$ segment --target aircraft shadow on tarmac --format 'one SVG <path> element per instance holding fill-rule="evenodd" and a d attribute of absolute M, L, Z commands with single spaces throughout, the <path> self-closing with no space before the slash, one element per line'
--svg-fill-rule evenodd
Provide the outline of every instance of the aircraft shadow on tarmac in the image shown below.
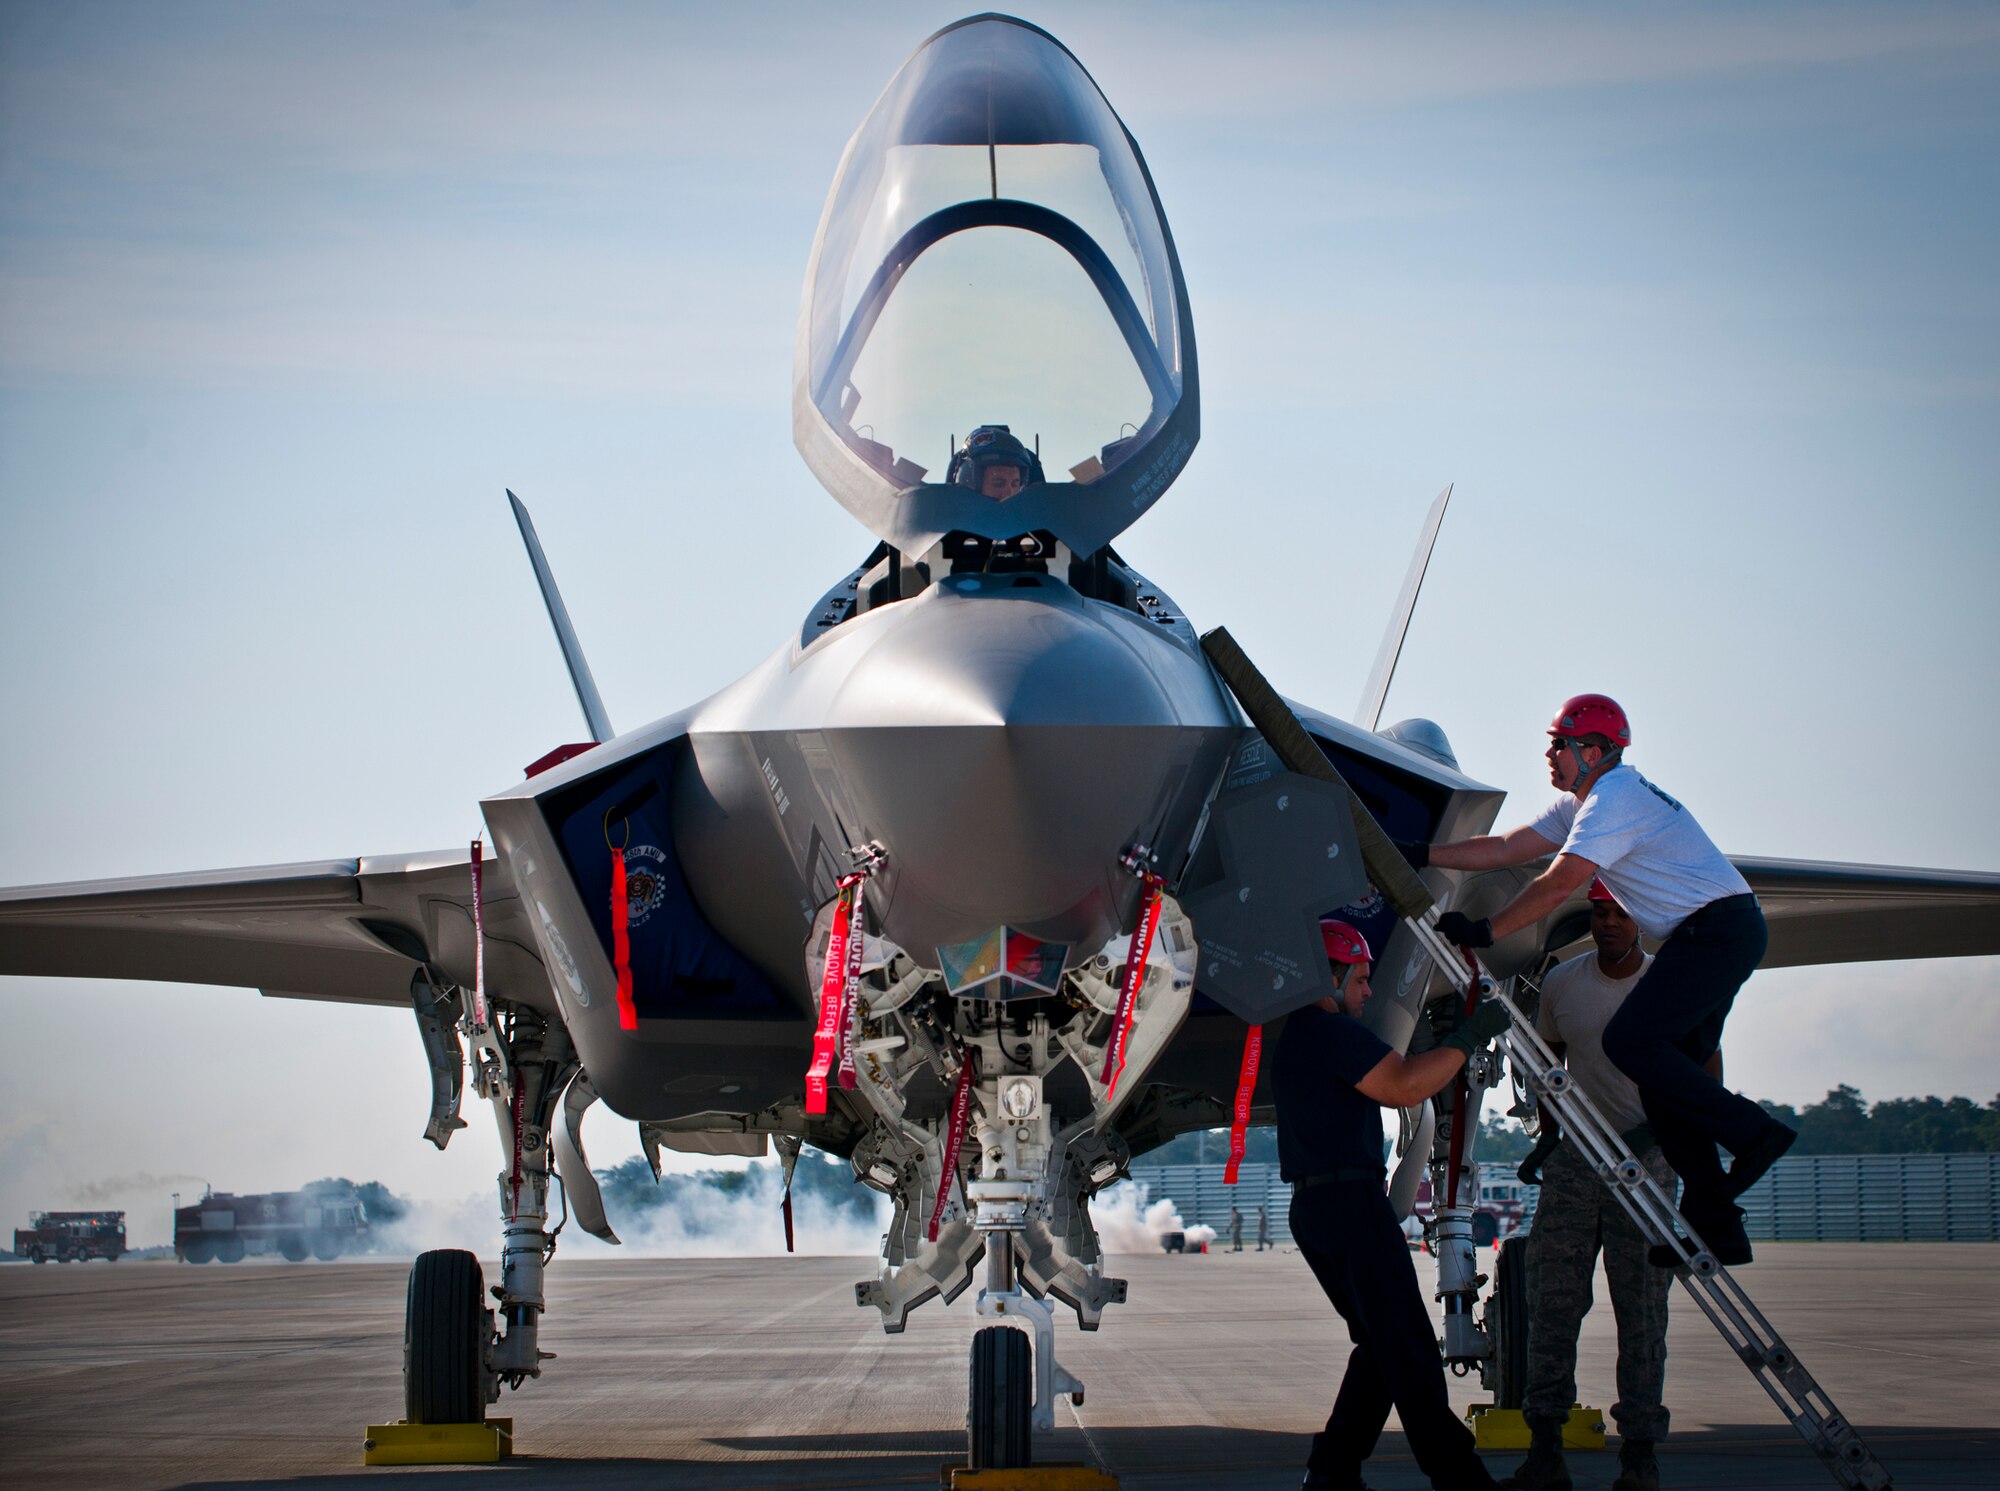
<path fill-rule="evenodd" d="M 957 1456 L 963 1439 L 951 1430 L 861 1432 L 834 1437 L 790 1435 L 717 1437 L 711 1444 L 752 1458 L 740 1460 L 516 1458 L 500 1466 L 423 1471 L 425 1491 L 456 1491 L 497 1486 L 572 1491 L 802 1491 L 937 1484 L 938 1465 Z M 1038 1456 L 1042 1461 L 1097 1460 L 1119 1474 L 1131 1491 L 1180 1491 L 1199 1487 L 1290 1488 L 1296 1481 L 1307 1446 L 1307 1434 L 1198 1425 L 1093 1429 L 1059 1428 Z M 1707 1426 L 1669 1439 L 1673 1485 L 1684 1490 L 1755 1487 L 1759 1491 L 1820 1488 L 1833 1482 L 1787 1426 L 1757 1423 Z M 1987 1485 L 2000 1455 L 2000 1430 L 1991 1425 L 1860 1427 L 1904 1490 Z M 186 1482 L 175 1491 L 245 1491 L 249 1487 L 284 1487 L 291 1491 L 353 1491 L 381 1485 L 381 1471 L 266 1480 Z M 1386 1433 L 1369 1468 L 1370 1485 L 1386 1491 L 1426 1486 L 1401 1433 Z M 1579 1487 L 1605 1487 L 1618 1472 L 1615 1448 L 1569 1457 Z M 1484 1458 L 1497 1475 L 1512 1469 L 1517 1452 L 1493 1451 Z"/>

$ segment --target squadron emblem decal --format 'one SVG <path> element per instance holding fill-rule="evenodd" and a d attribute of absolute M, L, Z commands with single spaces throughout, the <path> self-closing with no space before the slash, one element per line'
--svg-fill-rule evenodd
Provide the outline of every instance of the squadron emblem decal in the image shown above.
<path fill-rule="evenodd" d="M 662 872 L 666 857 L 660 848 L 647 844 L 629 846 L 624 853 L 630 926 L 635 928 L 643 924 L 664 900 L 667 882 Z"/>

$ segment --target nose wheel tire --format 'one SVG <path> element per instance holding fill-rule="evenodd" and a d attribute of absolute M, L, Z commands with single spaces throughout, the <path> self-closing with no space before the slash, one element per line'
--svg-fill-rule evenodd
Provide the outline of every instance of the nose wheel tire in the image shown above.
<path fill-rule="evenodd" d="M 412 1424 L 477 1423 L 483 1421 L 486 1407 L 482 1355 L 487 1329 L 482 1271 L 475 1254 L 460 1250 L 433 1250 L 420 1255 L 413 1266 L 408 1285 L 404 1347 L 405 1417 Z"/>
<path fill-rule="evenodd" d="M 973 1470 L 1028 1467 L 1032 1457 L 1032 1403 L 1033 1381 L 1031 1342 L 1025 1332 L 1008 1326 L 991 1326 L 977 1331 L 972 1343 L 968 1413 L 968 1465 Z"/>

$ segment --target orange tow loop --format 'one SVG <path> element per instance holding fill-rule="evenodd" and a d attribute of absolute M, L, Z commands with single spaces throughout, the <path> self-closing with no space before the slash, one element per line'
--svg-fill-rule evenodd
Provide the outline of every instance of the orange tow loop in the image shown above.
<path fill-rule="evenodd" d="M 1248 1026 L 1234 1102 L 1229 1141 L 1229 1153 L 1224 1176 L 1225 1185 L 1235 1186 L 1238 1182 L 1239 1168 L 1245 1152 L 1247 1129 L 1261 1056 L 1262 1024 Z"/>
<path fill-rule="evenodd" d="M 1114 1095 L 1125 1064 L 1138 991 L 1143 984 L 1151 947 L 1161 915 L 1163 879 L 1147 872 L 1143 877 L 1146 893 L 1144 911 L 1128 957 L 1110 1043 L 1107 1047 L 1099 1082 L 1105 1087 L 1107 1101 Z"/>
<path fill-rule="evenodd" d="M 940 1181 L 926 1233 L 926 1241 L 935 1241 L 948 1203 L 951 1184 L 957 1173 L 959 1157 L 968 1124 L 972 1093 L 972 1081 L 977 1061 L 977 1047 L 966 1047 L 953 1095 L 942 1157 Z"/>
<path fill-rule="evenodd" d="M 483 927 L 483 841 L 476 837 L 471 843 L 470 860 L 472 891 L 471 907 L 474 935 L 473 1021 L 475 1029 L 485 1029 L 490 1022 L 484 982 Z"/>
<path fill-rule="evenodd" d="M 630 913 L 625 855 L 623 847 L 614 847 L 612 851 L 611 908 L 616 979 L 616 999 L 620 1028 L 626 1031 L 636 1031 L 638 1027 L 630 958 L 629 917 Z"/>
<path fill-rule="evenodd" d="M 856 1011 L 864 928 L 861 915 L 863 871 L 839 879 L 823 974 L 818 1025 L 815 1030 L 812 1060 L 806 1075 L 805 1114 L 818 1117 L 827 1113 L 829 1077 L 836 1075 L 839 1086 L 851 1090 L 856 1081 L 852 1028 Z"/>
<path fill-rule="evenodd" d="M 1451 1136 L 1448 1148 L 1445 1209 L 1455 1208 L 1468 1122 L 1476 1125 L 1479 1115 L 1466 1113 L 1470 1102 L 1470 1088 L 1462 1066 L 1454 1084 L 1454 1107 Z M 1466 993 L 1464 1013 L 1469 1015 L 1477 1005 L 1479 991 L 1479 966 L 1475 957 L 1469 950 L 1460 949 L 1472 974 Z"/>

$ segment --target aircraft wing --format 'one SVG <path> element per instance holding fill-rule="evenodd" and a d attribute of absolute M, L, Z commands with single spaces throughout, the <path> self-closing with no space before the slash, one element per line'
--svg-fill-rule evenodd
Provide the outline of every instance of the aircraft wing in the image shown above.
<path fill-rule="evenodd" d="M 1763 904 L 1770 930 L 1770 947 L 1762 967 L 2000 954 L 2000 874 L 1731 856 Z"/>
<path fill-rule="evenodd" d="M 271 996 L 407 1007 L 415 970 L 427 964 L 437 979 L 470 987 L 473 979 L 470 850 L 465 848 L 429 853 L 0 889 L 0 974 L 154 980 L 257 988 Z M 489 992 L 545 1008 L 552 998 L 511 878 L 501 862 L 490 857 L 484 863 L 482 901 Z"/>

